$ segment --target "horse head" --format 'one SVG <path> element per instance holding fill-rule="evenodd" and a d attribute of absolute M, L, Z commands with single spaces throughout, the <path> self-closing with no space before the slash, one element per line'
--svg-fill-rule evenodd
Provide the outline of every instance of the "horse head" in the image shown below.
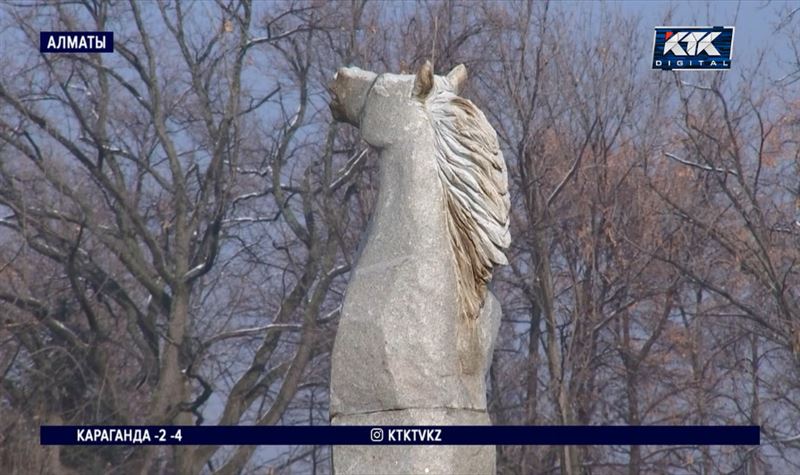
<path fill-rule="evenodd" d="M 446 76 L 435 76 L 430 62 L 426 61 L 414 75 L 389 74 L 378 74 L 355 67 L 340 68 L 329 85 L 332 98 L 330 106 L 334 118 L 339 121 L 348 123 L 359 128 L 363 139 L 372 146 L 382 148 L 398 142 L 410 140 L 414 134 L 412 130 L 397 126 L 419 123 L 426 118 L 425 102 L 430 96 L 446 91 L 458 96 L 466 81 L 466 68 L 462 65 L 457 66 Z"/>
<path fill-rule="evenodd" d="M 495 132 L 481 111 L 470 101 L 459 96 L 466 82 L 467 72 L 463 65 L 457 66 L 445 76 L 435 76 L 430 62 L 426 61 L 415 75 L 378 74 L 353 67 L 339 69 L 329 87 L 332 95 L 331 110 L 336 119 L 359 127 L 364 140 L 374 147 L 385 148 L 400 142 L 413 142 L 421 140 L 420 127 L 427 127 L 433 132 L 431 166 L 435 166 L 441 181 L 447 210 L 447 225 L 459 281 L 460 314 L 467 320 L 476 320 L 484 301 L 493 266 L 508 263 L 503 251 L 510 245 L 509 224 L 510 203 L 506 167 Z"/>

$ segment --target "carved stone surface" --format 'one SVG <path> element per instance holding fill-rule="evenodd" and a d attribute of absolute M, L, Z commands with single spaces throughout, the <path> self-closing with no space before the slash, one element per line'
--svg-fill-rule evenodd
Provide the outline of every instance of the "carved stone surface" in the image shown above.
<path fill-rule="evenodd" d="M 455 294 L 442 292 L 439 287 L 454 277 L 433 269 L 421 270 L 417 281 L 402 278 L 402 274 L 409 272 L 408 266 L 404 269 L 401 261 L 359 269 L 351 279 L 350 288 L 361 286 L 378 289 L 386 285 L 391 289 L 388 293 L 368 292 L 348 292 L 346 304 L 348 312 L 340 323 L 333 355 L 331 385 L 331 415 L 368 413 L 383 410 L 414 408 L 459 408 L 477 410 L 486 410 L 484 372 L 465 374 L 460 370 L 456 346 L 459 327 L 457 319 L 430 318 L 445 313 L 444 309 L 455 306 Z M 480 338 L 484 368 L 488 368 L 501 317 L 500 305 L 490 293 L 480 320 Z"/>
<path fill-rule="evenodd" d="M 359 127 L 364 140 L 380 150 L 380 189 L 375 209 L 346 293 L 332 356 L 331 395 L 331 424 L 396 425 L 473 425 L 490 423 L 486 408 L 485 382 L 501 317 L 500 304 L 487 288 L 493 265 L 506 263 L 502 250 L 508 246 L 508 194 L 506 168 L 494 132 L 481 112 L 470 102 L 457 96 L 467 75 L 462 65 L 445 77 L 434 76 L 428 63 L 415 75 L 375 74 L 355 68 L 341 68 L 331 86 L 333 97 L 331 108 L 335 118 Z M 494 447 L 393 446 L 336 447 L 333 451 L 335 473 L 494 473 Z"/>

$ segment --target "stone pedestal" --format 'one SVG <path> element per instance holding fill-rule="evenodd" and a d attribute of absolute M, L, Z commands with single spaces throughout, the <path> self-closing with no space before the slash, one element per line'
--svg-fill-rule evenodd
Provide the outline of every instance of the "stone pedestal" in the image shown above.
<path fill-rule="evenodd" d="M 382 445 L 380 446 L 336 446 L 333 451 L 333 466 L 335 475 L 362 475 L 366 474 L 383 475 L 410 474 L 472 474 L 491 475 L 495 473 L 495 446 L 442 446 L 401 445 L 393 446 Z M 331 421 L 333 425 L 366 425 L 370 426 L 397 425 L 489 425 L 490 421 L 487 413 L 483 411 L 459 409 L 405 409 L 378 412 L 367 414 L 335 416 Z"/>

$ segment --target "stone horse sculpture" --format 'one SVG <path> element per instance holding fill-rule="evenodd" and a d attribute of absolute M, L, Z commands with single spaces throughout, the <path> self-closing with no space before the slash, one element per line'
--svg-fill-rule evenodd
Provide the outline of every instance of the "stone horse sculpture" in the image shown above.
<path fill-rule="evenodd" d="M 506 166 L 495 133 L 482 112 L 470 101 L 459 96 L 466 80 L 466 67 L 459 65 L 446 76 L 435 76 L 428 61 L 415 75 L 379 74 L 355 68 L 340 68 L 330 87 L 332 95 L 331 108 L 334 118 L 358 127 L 365 142 L 380 150 L 380 191 L 370 225 L 346 293 L 332 357 L 331 398 L 331 423 L 345 425 L 489 425 L 485 381 L 501 316 L 500 305 L 488 289 L 493 267 L 507 262 L 503 250 L 509 246 L 509 198 Z M 333 455 L 336 473 L 494 473 L 494 446 L 336 446 Z"/>

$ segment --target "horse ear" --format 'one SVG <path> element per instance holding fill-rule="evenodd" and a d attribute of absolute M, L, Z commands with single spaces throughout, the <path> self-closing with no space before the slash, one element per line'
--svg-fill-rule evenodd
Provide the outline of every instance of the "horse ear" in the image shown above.
<path fill-rule="evenodd" d="M 468 77 L 466 68 L 462 63 L 456 66 L 448 73 L 447 78 L 453 88 L 456 95 L 459 95 L 462 91 L 466 84 L 467 77 Z"/>
<path fill-rule="evenodd" d="M 413 96 L 424 100 L 432 90 L 434 82 L 433 71 L 433 67 L 430 61 L 426 60 L 417 73 L 414 81 Z"/>

